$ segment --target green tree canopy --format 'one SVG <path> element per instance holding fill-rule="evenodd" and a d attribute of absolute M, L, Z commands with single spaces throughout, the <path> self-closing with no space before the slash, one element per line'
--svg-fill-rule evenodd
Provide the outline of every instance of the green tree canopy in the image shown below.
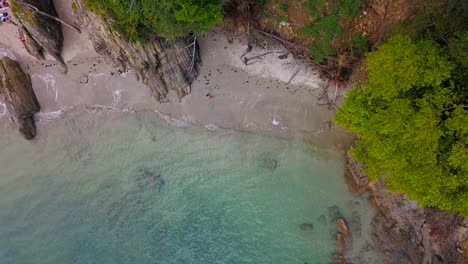
<path fill-rule="evenodd" d="M 398 35 L 392 37 L 376 51 L 368 54 L 366 60 L 368 71 L 368 79 L 363 88 L 359 85 L 349 92 L 347 98 L 335 117 L 336 122 L 351 131 L 359 134 L 360 138 L 352 152 L 355 158 L 366 166 L 365 174 L 374 179 L 383 177 L 390 189 L 406 193 L 410 199 L 417 199 L 420 204 L 458 212 L 468 217 L 468 118 L 467 95 L 464 83 L 465 76 L 460 77 L 459 66 L 446 54 L 450 54 L 446 49 L 428 41 L 413 43 L 409 37 Z M 461 50 L 458 43 L 453 45 L 453 50 Z"/>
<path fill-rule="evenodd" d="M 84 0 L 85 3 L 88 8 L 105 19 L 119 32 L 127 39 L 131 41 L 150 39 L 155 34 L 167 38 L 186 36 L 190 32 L 200 33 L 222 22 L 223 18 L 222 5 L 222 0 Z"/>

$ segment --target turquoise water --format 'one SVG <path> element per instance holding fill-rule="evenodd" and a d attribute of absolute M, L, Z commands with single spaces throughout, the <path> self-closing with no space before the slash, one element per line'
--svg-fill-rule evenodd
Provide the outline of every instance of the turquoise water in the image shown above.
<path fill-rule="evenodd" d="M 368 254 L 358 247 L 369 237 L 365 227 L 371 211 L 366 199 L 352 196 L 343 183 L 343 153 L 318 148 L 299 138 L 283 139 L 222 130 L 212 131 L 195 127 L 171 127 L 158 120 L 153 113 L 99 114 L 77 113 L 62 119 L 40 124 L 40 137 L 32 142 L 25 141 L 8 125 L 0 126 L 0 263 L 156 263 L 160 264 L 171 263 L 266 263 L 270 264 L 305 263 L 331 263 L 335 248 L 333 238 L 335 225 L 328 215 L 328 207 L 337 205 L 344 217 L 351 217 L 353 210 L 359 212 L 363 226 L 362 239 L 354 239 L 355 250 L 363 256 Z M 313 224 L 312 230 L 303 230 L 299 227 L 304 223 Z M 320 215 L 325 215 L 326 221 L 319 221 Z"/>

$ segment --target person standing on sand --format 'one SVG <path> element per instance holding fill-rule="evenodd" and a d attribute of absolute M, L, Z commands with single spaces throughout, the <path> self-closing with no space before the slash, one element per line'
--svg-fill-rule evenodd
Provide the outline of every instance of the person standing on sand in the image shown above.
<path fill-rule="evenodd" d="M 205 96 L 209 98 L 207 99 L 213 99 L 214 97 L 214 95 L 210 92 L 208 92 Z"/>

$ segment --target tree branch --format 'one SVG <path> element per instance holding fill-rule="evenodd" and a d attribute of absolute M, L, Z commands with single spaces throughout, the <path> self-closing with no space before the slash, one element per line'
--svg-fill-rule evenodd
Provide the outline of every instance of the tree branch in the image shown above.
<path fill-rule="evenodd" d="M 195 65 L 196 49 L 197 44 L 196 46 L 197 37 L 194 34 L 194 39 L 192 45 L 193 43 L 193 48 L 192 57 L 191 66 L 189 70 L 190 73 L 193 69 Z"/>
<path fill-rule="evenodd" d="M 24 6 L 39 14 L 47 17 L 59 22 L 64 25 L 71 28 L 75 29 L 79 33 L 81 34 L 81 29 L 76 26 L 68 23 L 54 16 L 48 14 L 40 10 L 36 7 L 28 3 L 26 3 L 21 0 L 15 0 L 13 1 Z"/>

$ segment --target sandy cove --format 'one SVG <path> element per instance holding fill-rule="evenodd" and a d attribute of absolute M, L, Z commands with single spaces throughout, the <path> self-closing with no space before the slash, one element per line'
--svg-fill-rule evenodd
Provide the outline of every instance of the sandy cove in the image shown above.
<path fill-rule="evenodd" d="M 36 116 L 41 134 L 41 120 L 60 118 L 68 111 L 76 109 L 86 109 L 94 111 L 154 111 L 157 118 L 162 118 L 173 124 L 186 123 L 204 126 L 208 129 L 224 128 L 265 134 L 282 135 L 292 135 L 298 133 L 310 135 L 317 141 L 328 146 L 346 145 L 352 138 L 331 122 L 335 109 L 330 109 L 322 95 L 326 81 L 320 78 L 317 71 L 296 59 L 283 47 L 279 45 L 268 50 L 256 48 L 244 57 L 251 58 L 265 53 L 271 52 L 257 59 L 250 60 L 247 66 L 241 58 L 247 47 L 243 36 L 229 38 L 220 30 L 215 30 L 199 37 L 202 62 L 197 80 L 192 84 L 191 94 L 179 100 L 172 92 L 162 104 L 156 102 L 147 87 L 136 80 L 131 72 L 119 74 L 120 69 L 107 63 L 94 50 L 86 32 L 79 33 L 63 26 L 64 42 L 62 55 L 69 68 L 68 74 L 64 75 L 59 72 L 53 59 L 46 54 L 46 61 L 39 61 L 28 54 L 19 40 L 16 26 L 12 24 L 5 24 L 1 26 L 2 37 L 0 41 L 0 56 L 8 56 L 19 61 L 23 68 L 31 77 L 34 89 L 43 110 Z M 54 2 L 59 16 L 66 21 L 74 21 L 70 10 L 71 0 Z M 329 98 L 336 98 L 337 104 L 342 100 L 344 92 L 331 87 L 329 91 Z M 2 122 L 9 122 L 4 104 L 0 104 L 0 114 Z M 286 54 L 290 54 L 284 60 L 277 57 Z"/>

